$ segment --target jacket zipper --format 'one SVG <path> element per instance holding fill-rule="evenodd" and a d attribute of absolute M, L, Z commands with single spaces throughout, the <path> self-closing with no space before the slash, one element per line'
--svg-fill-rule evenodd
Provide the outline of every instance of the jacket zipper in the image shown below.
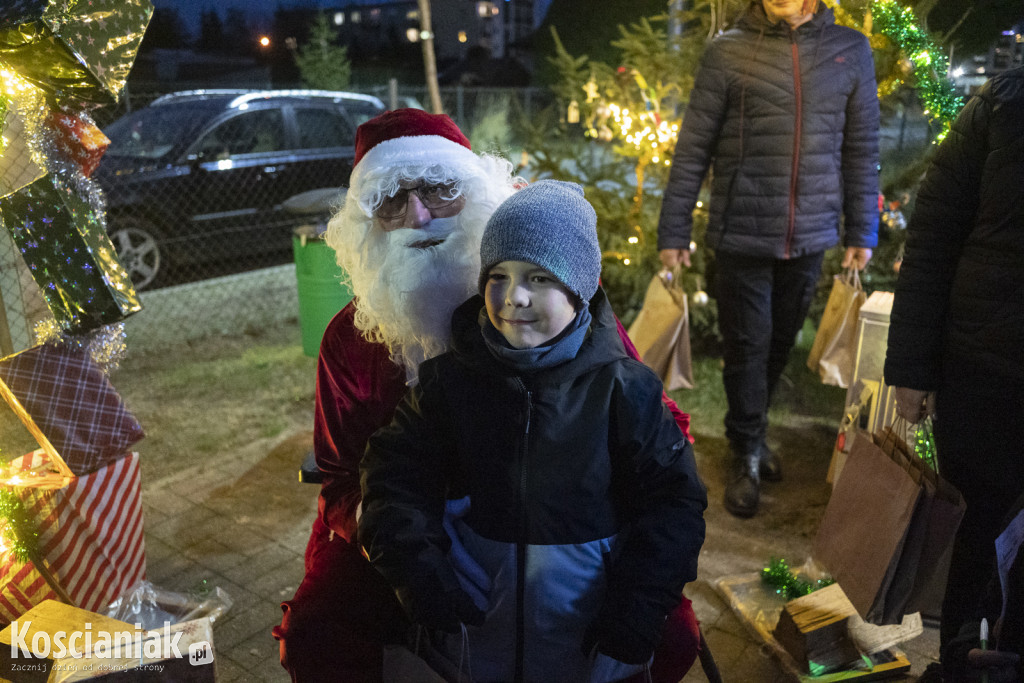
<path fill-rule="evenodd" d="M 518 683 L 524 681 L 524 667 L 525 609 L 524 605 L 526 568 L 527 536 L 527 515 L 525 503 L 527 483 L 527 471 L 528 443 L 532 410 L 532 392 L 528 391 L 520 378 L 515 379 L 525 394 L 525 406 L 526 416 L 520 466 L 520 488 L 518 500 L 518 508 L 519 530 L 517 544 L 516 633 L 516 651 L 514 681 Z"/>
<path fill-rule="evenodd" d="M 788 222 L 784 253 L 784 258 L 790 258 L 791 246 L 795 230 L 795 209 L 802 130 L 802 96 L 799 54 L 795 31 L 790 28 L 791 52 L 793 64 L 795 104 L 795 122 L 793 156 L 788 207 Z"/>

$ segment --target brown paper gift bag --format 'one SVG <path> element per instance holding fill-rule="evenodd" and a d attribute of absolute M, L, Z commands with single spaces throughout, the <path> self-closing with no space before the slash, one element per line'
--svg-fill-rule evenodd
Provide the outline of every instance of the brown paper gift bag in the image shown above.
<path fill-rule="evenodd" d="M 866 300 L 866 296 L 861 285 L 858 272 L 854 267 L 834 276 L 832 288 L 807 361 L 808 368 L 819 373 L 822 383 L 847 388 L 853 376 L 857 342 L 857 329 L 859 310 Z"/>
<path fill-rule="evenodd" d="M 667 391 L 684 388 L 689 389 L 694 387 L 689 331 L 688 303 L 686 293 L 678 284 L 678 277 L 665 269 L 653 277 L 646 292 L 642 308 L 629 329 L 628 333 L 644 363 L 659 375 Z"/>
<path fill-rule="evenodd" d="M 874 437 L 863 430 L 858 431 L 841 476 L 836 482 L 813 544 L 812 556 L 828 569 L 866 621 L 877 624 L 898 623 L 904 614 L 924 609 L 933 613 L 937 583 L 946 583 L 941 563 L 944 557 L 948 571 L 948 552 L 963 512 L 963 501 L 953 487 L 927 468 L 890 429 Z"/>
<path fill-rule="evenodd" d="M 891 581 L 879 611 L 884 624 L 897 621 L 906 613 L 920 612 L 929 617 L 939 617 L 947 579 L 954 537 L 967 507 L 959 491 L 923 462 L 897 434 L 901 420 L 873 436 L 875 442 L 922 487 L 923 493 L 907 533 L 907 541 L 897 564 L 890 569 Z"/>

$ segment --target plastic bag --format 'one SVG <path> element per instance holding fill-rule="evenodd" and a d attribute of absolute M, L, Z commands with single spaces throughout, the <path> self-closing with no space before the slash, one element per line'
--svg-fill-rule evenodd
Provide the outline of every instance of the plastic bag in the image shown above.
<path fill-rule="evenodd" d="M 163 626 L 166 621 L 172 624 L 208 617 L 212 623 L 227 613 L 233 602 L 227 593 L 219 587 L 215 587 L 210 591 L 199 592 L 195 591 L 190 594 L 178 593 L 155 587 L 150 581 L 142 580 L 137 582 L 123 595 L 109 605 L 105 615 L 131 624 L 140 623 L 143 629 L 156 629 Z"/>

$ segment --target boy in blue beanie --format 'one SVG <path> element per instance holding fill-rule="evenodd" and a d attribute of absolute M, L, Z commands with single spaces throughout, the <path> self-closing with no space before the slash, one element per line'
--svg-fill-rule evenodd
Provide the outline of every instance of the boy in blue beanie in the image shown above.
<path fill-rule="evenodd" d="M 704 538 L 705 490 L 697 474 L 692 448 L 661 401 L 662 383 L 651 370 L 627 356 L 599 281 L 601 261 L 594 211 L 577 184 L 541 180 L 512 195 L 488 221 L 481 248 L 480 293 L 455 310 L 452 322 L 452 351 L 422 363 L 417 383 L 396 410 L 394 421 L 371 438 L 360 467 L 363 498 L 358 537 L 374 567 L 386 577 L 414 622 L 439 633 L 433 644 L 453 662 L 460 662 L 464 635 L 468 640 L 468 667 L 475 681 L 616 681 L 641 673 L 651 659 L 667 614 L 680 602 L 684 584 L 696 578 L 698 554 Z M 446 500 L 464 499 L 470 510 L 446 529 L 443 514 Z"/>

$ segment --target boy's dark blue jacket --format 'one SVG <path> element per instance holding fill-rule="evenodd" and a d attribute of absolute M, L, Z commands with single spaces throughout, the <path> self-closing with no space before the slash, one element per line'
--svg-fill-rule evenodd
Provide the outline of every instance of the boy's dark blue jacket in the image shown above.
<path fill-rule="evenodd" d="M 697 577 L 697 557 L 704 538 L 706 493 L 696 471 L 692 448 L 662 402 L 662 383 L 650 369 L 626 355 L 602 289 L 589 303 L 594 322 L 575 359 L 536 373 L 518 374 L 495 359 L 485 345 L 478 322 L 484 299 L 474 296 L 453 314 L 453 350 L 421 365 L 418 383 L 398 407 L 394 421 L 371 438 L 362 465 L 363 510 L 358 535 L 374 566 L 390 581 L 405 606 L 460 588 L 447 554 L 450 542 L 441 522 L 446 499 L 470 497 L 472 507 L 457 529 L 463 543 L 491 579 L 486 624 L 469 632 L 474 676 L 483 680 L 513 680 L 518 666 L 525 680 L 566 680 L 550 667 L 562 666 L 567 675 L 578 665 L 584 632 L 589 628 L 604 653 L 623 661 L 646 662 L 656 645 L 665 616 L 679 603 L 684 584 Z"/>

